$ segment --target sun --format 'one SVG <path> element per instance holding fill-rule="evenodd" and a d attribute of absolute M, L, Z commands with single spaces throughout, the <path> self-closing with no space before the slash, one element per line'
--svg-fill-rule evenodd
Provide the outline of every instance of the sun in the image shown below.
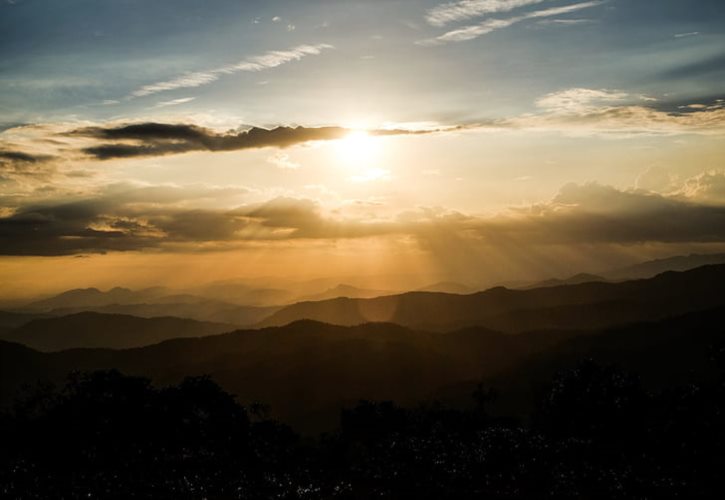
<path fill-rule="evenodd" d="M 372 136 L 365 130 L 352 130 L 345 137 L 335 142 L 335 147 L 338 158 L 344 164 L 351 167 L 362 167 L 367 168 L 374 167 L 379 155 L 380 149 L 379 139 Z"/>

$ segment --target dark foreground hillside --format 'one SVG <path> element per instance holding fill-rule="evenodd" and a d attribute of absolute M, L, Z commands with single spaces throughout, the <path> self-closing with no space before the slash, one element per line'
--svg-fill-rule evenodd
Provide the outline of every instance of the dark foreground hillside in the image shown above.
<path fill-rule="evenodd" d="M 586 360 L 556 374 L 525 421 L 512 418 L 493 418 L 486 410 L 492 394 L 479 388 L 469 409 L 456 411 L 436 404 L 406 410 L 392 403 L 363 402 L 341 413 L 339 431 L 314 439 L 303 439 L 286 426 L 268 418 L 262 406 L 243 407 L 208 378 L 187 378 L 177 385 L 155 390 L 147 380 L 105 371 L 73 376 L 60 391 L 39 386 L 16 404 L 13 411 L 0 415 L 0 494 L 3 498 L 346 499 L 390 498 L 399 499 L 619 499 L 670 498 L 702 499 L 721 498 L 725 449 L 725 385 L 722 370 L 711 382 L 676 385 L 656 392 L 644 389 L 636 375 Z M 713 349 L 711 363 L 723 370 L 723 350 Z"/>
<path fill-rule="evenodd" d="M 210 337 L 172 340 L 146 347 L 126 350 L 82 349 L 43 354 L 14 343 L 0 343 L 0 403 L 9 404 L 22 386 L 39 380 L 62 381 L 70 371 L 118 369 L 127 374 L 149 377 L 156 385 L 176 384 L 187 376 L 210 375 L 225 390 L 239 396 L 241 402 L 262 401 L 271 405 L 274 415 L 301 431 L 312 433 L 333 429 L 341 407 L 353 405 L 359 400 L 391 400 L 410 406 L 422 401 L 442 400 L 455 405 L 467 403 L 471 390 L 480 380 L 502 392 L 496 412 L 523 414 L 531 409 L 532 397 L 557 370 L 588 357 L 638 372 L 649 389 L 695 380 L 707 380 L 713 378 L 708 352 L 723 339 L 723 307 L 663 320 L 598 331 L 538 331 L 513 336 L 476 327 L 445 334 L 416 331 L 390 324 L 370 324 L 347 328 L 304 320 L 284 327 L 241 331 Z"/>
<path fill-rule="evenodd" d="M 517 310 L 521 297 L 548 312 L 538 318 L 574 318 L 567 328 L 546 328 L 515 334 L 474 326 L 440 333 L 385 323 L 340 326 L 305 320 L 282 326 L 195 338 L 179 338 L 132 349 L 76 349 L 45 353 L 17 343 L 0 341 L 0 498 L 299 499 L 657 499 L 664 498 L 705 499 L 722 497 L 725 453 L 725 295 L 718 295 L 720 267 L 667 276 L 625 284 L 615 290 L 640 320 L 606 327 L 597 322 L 619 308 L 593 301 L 600 315 L 570 316 L 571 309 L 551 315 L 553 299 L 588 308 L 587 300 L 612 297 L 608 283 L 555 287 L 550 298 L 537 290 L 512 295 L 507 291 L 484 292 L 483 297 L 506 298 L 491 307 L 525 323 L 534 317 Z M 125 317 L 104 331 L 104 321 L 115 316 L 81 315 L 60 321 L 66 326 L 81 318 L 99 320 L 85 330 L 42 328 L 59 320 L 38 318 L 20 329 L 53 339 L 125 336 L 124 342 L 145 333 L 132 327 L 152 321 Z M 570 325 L 593 317 L 587 328 L 575 329 Z"/>

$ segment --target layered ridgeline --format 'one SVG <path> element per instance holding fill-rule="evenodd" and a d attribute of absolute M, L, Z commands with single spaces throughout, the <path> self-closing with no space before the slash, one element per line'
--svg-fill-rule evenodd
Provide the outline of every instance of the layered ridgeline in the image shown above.
<path fill-rule="evenodd" d="M 164 287 L 154 287 L 135 291 L 118 287 L 105 291 L 94 288 L 89 288 L 69 290 L 54 296 L 31 302 L 22 307 L 22 313 L 12 313 L 0 312 L 0 327 L 15 327 L 39 317 L 62 316 L 83 312 L 129 315 L 145 318 L 162 317 L 178 317 L 207 322 L 228 323 L 240 327 L 254 325 L 279 309 L 280 306 L 254 305 L 266 291 L 237 287 L 232 290 L 229 286 L 220 290 L 214 289 L 201 291 L 210 293 L 210 297 L 188 293 L 175 293 Z M 223 296 L 224 291 L 228 293 L 230 300 L 236 298 L 239 302 L 228 302 L 214 297 Z"/>
<path fill-rule="evenodd" d="M 390 400 L 409 405 L 437 399 L 453 404 L 468 402 L 478 382 L 498 389 L 502 411 L 516 414 L 529 410 L 544 381 L 560 368 L 567 368 L 586 357 L 604 363 L 615 363 L 640 374 L 651 387 L 709 377 L 712 372 L 711 354 L 723 343 L 725 306 L 665 320 L 600 331 L 541 331 L 512 336 L 476 327 L 449 333 L 422 332 L 391 324 L 369 324 L 353 327 L 341 327 L 304 320 L 284 327 L 240 331 L 211 337 L 172 340 L 142 348 L 123 350 L 72 350 L 54 353 L 42 353 L 14 343 L 0 342 L 0 402 L 8 405 L 24 385 L 40 380 L 60 381 L 72 370 L 118 369 L 127 374 L 148 376 L 158 385 L 174 384 L 189 375 L 208 375 L 244 403 L 260 401 L 271 405 L 273 415 L 307 432 L 329 430 L 337 424 L 340 409 L 362 400 Z"/>
<path fill-rule="evenodd" d="M 201 323 L 173 318 L 146 319 L 85 313 L 66 317 L 37 319 L 3 333 L 11 342 L 0 343 L 0 403 L 9 404 L 23 385 L 40 380 L 60 381 L 72 370 L 118 369 L 126 373 L 150 377 L 157 384 L 175 384 L 185 376 L 207 374 L 244 402 L 259 401 L 270 404 L 276 416 L 305 430 L 328 429 L 336 423 L 340 408 L 364 399 L 393 400 L 407 405 L 435 399 L 454 402 L 467 401 L 478 382 L 501 389 L 499 404 L 509 412 L 519 413 L 530 407 L 538 385 L 558 370 L 589 356 L 605 363 L 614 362 L 643 375 L 645 381 L 654 385 L 688 381 L 692 377 L 708 377 L 712 352 L 722 346 L 725 335 L 725 266 L 708 266 L 681 273 L 668 272 L 651 279 L 617 283 L 590 283 L 525 290 L 494 289 L 470 295 L 418 292 L 372 299 L 342 299 L 296 304 L 276 312 L 267 323 L 285 325 L 214 335 L 231 329 L 230 325 Z M 185 336 L 202 338 L 177 338 L 154 345 L 125 350 L 81 349 L 44 353 L 26 346 L 55 350 L 73 346 L 123 347 L 152 344 L 168 338 Z M 28 319 L 10 315 L 8 320 Z"/>
<path fill-rule="evenodd" d="M 448 331 L 469 326 L 480 326 L 508 332 L 519 332 L 538 329 L 574 329 L 601 328 L 641 321 L 649 321 L 725 304 L 725 265 L 713 265 L 682 272 L 667 272 L 648 279 L 615 283 L 595 282 L 521 290 L 512 290 L 500 287 L 468 295 L 416 292 L 366 299 L 340 298 L 316 302 L 302 302 L 283 308 L 261 322 L 259 326 L 278 326 L 304 319 L 349 326 L 372 322 L 389 322 L 413 328 L 437 331 Z"/>
<path fill-rule="evenodd" d="M 468 295 L 432 292 L 415 292 L 364 299 L 347 297 L 297 303 L 286 307 L 250 307 L 196 301 L 190 298 L 186 304 L 121 304 L 99 305 L 123 295 L 135 297 L 148 292 L 131 292 L 121 288 L 102 293 L 94 289 L 70 291 L 48 300 L 54 305 L 74 303 L 74 307 L 38 313 L 0 313 L 0 339 L 21 343 L 41 351 L 53 351 L 72 348 L 120 348 L 139 347 L 178 337 L 196 337 L 216 334 L 255 324 L 259 327 L 282 326 L 299 320 L 313 320 L 347 327 L 372 322 L 393 323 L 418 330 L 448 331 L 475 326 L 508 333 L 548 329 L 567 330 L 599 329 L 637 322 L 656 320 L 725 304 L 725 265 L 707 266 L 684 272 L 667 272 L 650 279 L 618 283 L 598 282 L 552 286 L 523 290 L 513 290 L 500 287 Z M 202 321 L 209 316 L 219 321 Z"/>
<path fill-rule="evenodd" d="M 58 351 L 75 348 L 108 348 L 121 349 L 144 346 L 175 338 L 200 337 L 218 334 L 235 330 L 235 326 L 227 324 L 206 322 L 170 317 L 145 318 L 116 314 L 103 314 L 92 312 L 85 312 L 58 317 L 34 319 L 13 329 L 7 328 L 0 330 L 0 339 L 11 342 L 16 342 L 41 351 Z"/>

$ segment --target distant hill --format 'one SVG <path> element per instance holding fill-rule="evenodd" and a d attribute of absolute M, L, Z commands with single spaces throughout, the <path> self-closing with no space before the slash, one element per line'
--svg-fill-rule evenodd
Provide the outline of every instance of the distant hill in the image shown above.
<path fill-rule="evenodd" d="M 155 287 L 137 291 L 120 287 L 116 287 L 105 292 L 95 288 L 75 289 L 66 291 L 55 296 L 27 304 L 24 309 L 43 311 L 50 311 L 55 309 L 68 308 L 99 307 L 114 304 L 120 304 L 144 302 L 161 297 L 168 294 L 168 290 L 162 287 Z"/>
<path fill-rule="evenodd" d="M 134 290 L 118 287 L 105 291 L 94 288 L 77 289 L 69 290 L 54 296 L 26 304 L 21 310 L 28 312 L 75 311 L 97 311 L 104 307 L 140 305 L 167 305 L 172 308 L 186 305 L 188 311 L 196 308 L 201 311 L 212 309 L 218 310 L 225 309 L 229 310 L 240 307 L 271 307 L 292 302 L 293 294 L 282 290 L 253 288 L 244 285 L 228 284 L 216 284 L 192 289 L 190 293 L 178 293 L 164 287 L 154 287 L 138 290 Z M 203 314 L 192 316 L 196 318 L 202 318 Z"/>
<path fill-rule="evenodd" d="M 49 312 L 54 316 L 68 315 L 86 311 L 108 314 L 119 314 L 135 316 L 144 318 L 163 317 L 172 317 L 192 319 L 200 321 L 231 324 L 241 328 L 257 324 L 282 307 L 266 307 L 240 306 L 223 302 L 208 300 L 192 302 L 194 301 L 174 303 L 162 301 L 150 304 L 115 304 L 97 307 L 85 307 L 56 309 Z"/>
<path fill-rule="evenodd" d="M 396 292 L 381 290 L 362 289 L 350 285 L 340 284 L 321 293 L 307 296 L 300 299 L 300 301 L 319 301 L 341 297 L 356 298 L 369 298 L 394 294 Z"/>
<path fill-rule="evenodd" d="M 584 273 L 580 273 L 565 279 L 550 279 L 538 282 L 532 285 L 528 285 L 520 288 L 526 289 L 550 287 L 568 285 L 573 285 L 592 282 L 604 282 L 608 280 L 598 275 Z"/>
<path fill-rule="evenodd" d="M 439 282 L 419 289 L 416 291 L 427 292 L 437 292 L 455 294 L 470 294 L 475 292 L 475 289 L 463 284 L 454 282 Z"/>
<path fill-rule="evenodd" d="M 227 282 L 220 282 L 201 286 L 189 290 L 192 294 L 204 297 L 208 299 L 239 305 L 254 306 L 274 306 L 288 304 L 294 301 L 296 296 L 293 292 L 286 290 L 251 286 L 245 283 Z"/>
<path fill-rule="evenodd" d="M 725 253 L 720 253 L 716 254 L 692 254 L 685 256 L 677 256 L 649 261 L 609 271 L 605 275 L 607 279 L 614 280 L 619 280 L 649 278 L 661 273 L 668 271 L 685 271 L 707 265 L 714 265 L 725 264 Z"/>
<path fill-rule="evenodd" d="M 14 312 L 0 311 L 0 327 L 5 328 L 12 329 L 27 323 L 33 320 L 50 316 L 46 314 L 34 313 L 22 313 Z"/>
<path fill-rule="evenodd" d="M 343 327 L 305 321 L 278 328 L 239 331 L 222 335 L 191 339 L 177 339 L 142 348 L 126 350 L 74 350 L 44 354 L 13 343 L 0 342 L 0 402 L 7 404 L 21 385 L 40 379 L 59 380 L 72 370 L 118 369 L 126 373 L 151 377 L 158 384 L 176 383 L 185 376 L 207 374 L 244 402 L 261 401 L 271 405 L 274 415 L 307 431 L 328 430 L 337 423 L 340 407 L 354 404 L 360 399 L 397 401 L 403 404 L 415 404 L 445 394 L 454 399 L 455 387 L 468 387 L 459 396 L 464 402 L 470 399 L 470 390 L 478 380 L 501 390 L 503 404 L 518 408 L 530 403 L 537 387 L 545 380 L 542 376 L 586 357 L 622 364 L 641 373 L 647 383 L 682 381 L 708 374 L 713 345 L 723 341 L 722 320 L 725 316 L 725 307 L 661 321 L 599 331 L 546 331 L 509 335 L 481 328 L 470 328 L 444 334 L 426 333 L 391 324 L 369 324 L 353 327 Z"/>
<path fill-rule="evenodd" d="M 391 322 L 412 328 L 445 331 L 476 325 L 512 332 L 542 328 L 581 328 L 589 323 L 598 328 L 640 321 L 648 321 L 725 304 L 725 265 L 707 266 L 684 272 L 667 272 L 650 279 L 615 283 L 596 282 L 523 290 L 511 290 L 500 287 L 469 295 L 418 292 L 368 299 L 355 299 L 341 298 L 317 302 L 302 302 L 283 308 L 261 322 L 259 326 L 279 326 L 303 319 L 307 319 L 347 326 L 371 322 Z"/>
<path fill-rule="evenodd" d="M 234 326 L 225 324 L 200 322 L 192 320 L 168 317 L 146 319 L 123 315 L 113 315 L 90 312 L 85 312 L 66 316 L 34 320 L 19 327 L 3 333 L 0 337 L 4 341 L 16 342 L 41 351 L 57 351 L 75 348 L 106 348 L 121 349 L 149 345 L 173 338 L 190 337 L 198 337 L 217 334 L 233 330 Z"/>

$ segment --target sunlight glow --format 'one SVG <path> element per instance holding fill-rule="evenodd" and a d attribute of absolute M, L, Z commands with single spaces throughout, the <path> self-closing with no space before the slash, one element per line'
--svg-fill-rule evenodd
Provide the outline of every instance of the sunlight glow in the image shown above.
<path fill-rule="evenodd" d="M 382 154 L 382 139 L 371 135 L 365 130 L 357 129 L 352 131 L 343 138 L 334 143 L 334 153 L 336 157 L 336 163 L 347 169 L 352 174 L 349 178 L 352 182 L 360 183 L 390 179 L 389 171 L 381 167 L 380 163 Z"/>
<path fill-rule="evenodd" d="M 354 167 L 374 167 L 373 163 L 377 161 L 380 151 L 380 145 L 379 140 L 373 137 L 366 130 L 353 130 L 345 137 L 336 142 L 335 146 L 336 152 L 339 158 L 344 165 Z"/>

